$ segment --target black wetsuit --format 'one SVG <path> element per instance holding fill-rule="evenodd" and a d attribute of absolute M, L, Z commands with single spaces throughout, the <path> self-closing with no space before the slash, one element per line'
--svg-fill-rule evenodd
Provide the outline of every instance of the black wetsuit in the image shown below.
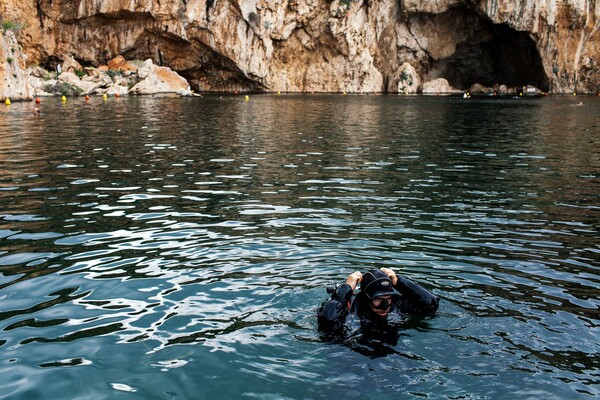
<path fill-rule="evenodd" d="M 326 332 L 341 331 L 348 315 L 353 314 L 360 318 L 362 324 L 378 326 L 386 323 L 387 317 L 380 317 L 373 312 L 369 304 L 369 299 L 361 292 L 355 295 L 352 288 L 345 283 L 336 287 L 329 300 L 325 301 L 318 310 L 318 319 L 319 329 Z M 399 276 L 395 288 L 400 294 L 400 298 L 392 303 L 389 314 L 396 313 L 407 315 L 426 315 L 435 313 L 439 305 L 439 299 L 421 286 L 406 278 Z"/>

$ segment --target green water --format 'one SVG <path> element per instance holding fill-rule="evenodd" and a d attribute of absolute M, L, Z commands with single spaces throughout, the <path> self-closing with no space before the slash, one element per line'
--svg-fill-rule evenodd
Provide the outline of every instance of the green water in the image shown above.
<path fill-rule="evenodd" d="M 39 118 L 27 102 L 0 108 L 0 399 L 309 399 L 322 398 L 539 399 L 592 398 L 599 395 L 600 169 L 600 97 L 553 97 L 535 99 L 377 96 L 261 95 L 244 102 L 243 96 L 192 98 L 135 98 L 76 100 L 43 99 Z M 351 271 L 384 266 L 420 283 L 442 299 L 435 317 L 405 322 L 397 343 L 324 343 L 316 330 L 315 310 L 327 296 L 325 287 L 343 281 Z"/>

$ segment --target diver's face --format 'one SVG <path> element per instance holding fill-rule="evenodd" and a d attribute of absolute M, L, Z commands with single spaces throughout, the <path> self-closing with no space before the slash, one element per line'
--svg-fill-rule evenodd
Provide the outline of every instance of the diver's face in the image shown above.
<path fill-rule="evenodd" d="M 381 317 L 385 317 L 389 313 L 392 302 L 392 296 L 381 296 L 383 297 L 378 297 L 370 301 L 370 306 L 373 312 L 377 315 Z"/>

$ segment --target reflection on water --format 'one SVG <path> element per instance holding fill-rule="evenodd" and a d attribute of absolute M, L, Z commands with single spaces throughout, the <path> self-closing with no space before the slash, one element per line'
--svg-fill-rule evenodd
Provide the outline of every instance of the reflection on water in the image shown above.
<path fill-rule="evenodd" d="M 315 398 L 336 396 L 381 398 L 414 397 L 437 398 L 540 398 L 590 397 L 599 393 L 598 316 L 600 185 L 600 99 L 584 98 L 585 107 L 574 107 L 580 98 L 509 99 L 370 96 L 264 96 L 244 102 L 242 98 L 137 98 L 59 102 L 49 98 L 41 104 L 41 117 L 34 117 L 31 104 L 18 103 L 0 110 L 0 341 L 1 398 L 119 398 Z M 404 321 L 393 344 L 357 337 L 351 344 L 322 343 L 316 330 L 315 309 L 327 295 L 324 287 L 344 280 L 350 271 L 388 266 L 434 291 L 443 301 L 435 318 Z"/>

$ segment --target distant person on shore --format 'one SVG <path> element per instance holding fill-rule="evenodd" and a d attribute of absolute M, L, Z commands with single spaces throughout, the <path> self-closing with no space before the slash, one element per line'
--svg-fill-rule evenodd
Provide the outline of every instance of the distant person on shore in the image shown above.
<path fill-rule="evenodd" d="M 322 303 L 317 312 L 319 329 L 329 333 L 338 333 L 343 332 L 346 319 L 350 314 L 359 317 L 362 326 L 378 327 L 387 325 L 388 316 L 392 314 L 411 315 L 431 315 L 437 311 L 439 304 L 439 299 L 434 295 L 409 279 L 399 276 L 392 270 L 388 268 L 381 268 L 380 270 L 374 269 L 363 274 L 357 271 L 349 275 L 344 284 L 339 285 L 333 290 L 331 298 Z M 354 292 L 360 282 L 361 291 L 356 294 Z"/>

